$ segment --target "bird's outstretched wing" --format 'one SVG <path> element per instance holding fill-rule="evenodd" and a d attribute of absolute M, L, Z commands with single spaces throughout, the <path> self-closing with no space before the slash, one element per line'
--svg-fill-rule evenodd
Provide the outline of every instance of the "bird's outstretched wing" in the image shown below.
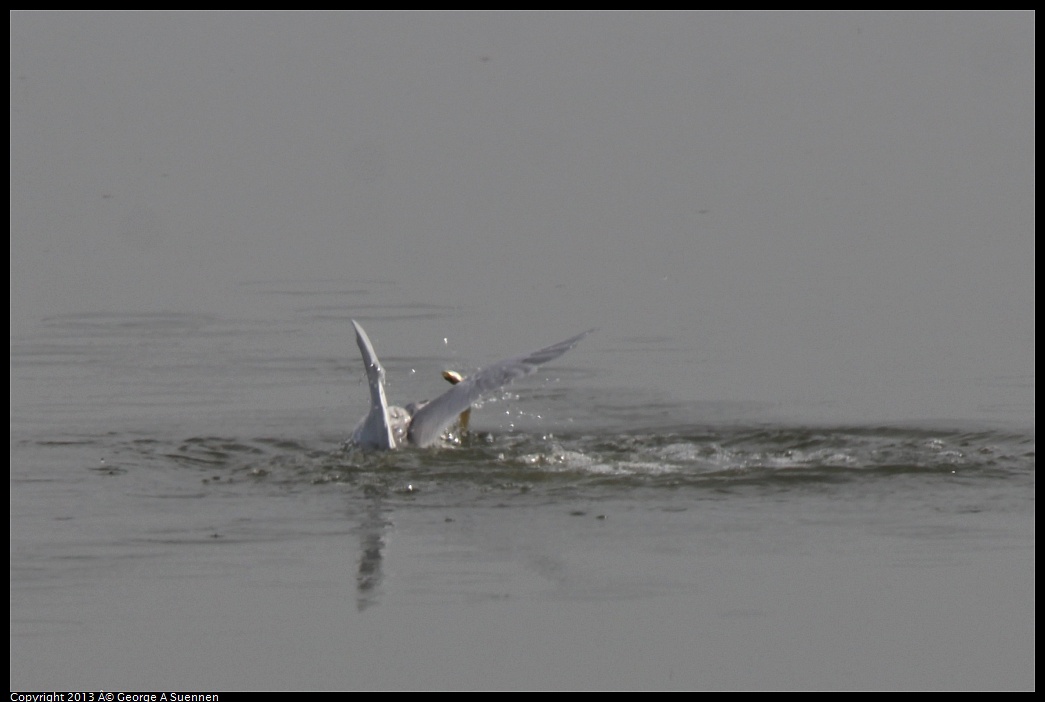
<path fill-rule="evenodd" d="M 354 431 L 352 441 L 362 447 L 386 450 L 396 448 L 395 436 L 389 422 L 387 401 L 384 388 L 384 380 L 385 372 L 364 329 L 355 320 L 351 320 L 356 334 L 357 343 L 364 362 L 369 386 L 371 401 L 369 412 Z"/>
<path fill-rule="evenodd" d="M 517 379 L 533 373 L 540 365 L 557 358 L 576 346 L 580 341 L 594 330 L 589 330 L 571 338 L 533 352 L 492 364 L 469 376 L 449 390 L 416 411 L 410 424 L 408 439 L 411 444 L 422 447 L 430 445 L 438 441 L 445 429 L 476 401 Z"/>

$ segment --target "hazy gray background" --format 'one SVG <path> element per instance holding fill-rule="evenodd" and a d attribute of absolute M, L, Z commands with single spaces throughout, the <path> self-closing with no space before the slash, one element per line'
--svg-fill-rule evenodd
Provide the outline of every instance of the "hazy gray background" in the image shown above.
<path fill-rule="evenodd" d="M 243 293 L 258 281 L 365 290 L 372 306 L 441 304 L 464 312 L 454 329 L 480 359 L 541 344 L 598 324 L 607 353 L 597 365 L 623 386 L 645 387 L 672 399 L 754 402 L 785 418 L 854 420 L 975 419 L 1034 425 L 1034 14 L 1011 13 L 15 13 L 11 17 L 11 333 L 54 315 L 162 311 L 265 317 L 265 298 Z M 383 348 L 417 347 L 452 330 L 397 323 L 378 330 Z"/>

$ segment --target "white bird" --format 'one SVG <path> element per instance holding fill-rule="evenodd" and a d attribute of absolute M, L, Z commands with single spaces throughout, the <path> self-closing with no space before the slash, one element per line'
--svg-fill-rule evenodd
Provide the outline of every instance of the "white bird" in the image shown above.
<path fill-rule="evenodd" d="M 408 404 L 403 407 L 388 404 L 384 388 L 385 372 L 365 331 L 356 321 L 352 320 L 358 345 L 365 365 L 371 397 L 369 414 L 356 426 L 350 443 L 365 449 L 389 450 L 408 445 L 424 447 L 437 443 L 447 428 L 476 401 L 517 379 L 533 373 L 539 365 L 555 359 L 571 349 L 593 330 L 587 331 L 558 343 L 524 355 L 494 363 L 465 378 L 451 372 L 455 379 L 443 375 L 455 385 L 434 400 Z"/>

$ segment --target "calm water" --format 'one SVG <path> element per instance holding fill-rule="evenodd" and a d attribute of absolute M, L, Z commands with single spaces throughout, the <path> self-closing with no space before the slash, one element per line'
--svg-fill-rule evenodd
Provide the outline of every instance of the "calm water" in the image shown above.
<path fill-rule="evenodd" d="M 11 689 L 1033 689 L 1035 685 L 1035 204 L 1034 15 L 1023 13 L 438 13 L 15 13 L 11 15 Z M 367 406 L 367 387 L 350 322 L 363 322 L 388 370 L 390 399 L 403 404 L 445 391 L 444 368 L 462 372 L 599 327 L 575 349 L 473 411 L 471 434 L 456 448 L 368 456 L 343 445 Z"/>
<path fill-rule="evenodd" d="M 1034 685 L 1034 433 L 981 426 L 781 424 L 726 416 L 748 408 L 685 406 L 622 398 L 590 369 L 614 350 L 601 331 L 544 371 L 476 408 L 469 438 L 453 449 L 363 455 L 342 443 L 368 401 L 347 318 L 313 319 L 316 335 L 342 336 L 343 358 L 281 352 L 307 331 L 285 320 L 259 323 L 187 316 L 70 316 L 42 323 L 38 335 L 12 342 L 12 372 L 36 392 L 12 391 L 11 603 L 12 679 L 25 687 L 149 688 L 626 687 L 1025 687 Z M 404 354 L 386 359 L 395 392 L 410 384 L 441 391 L 439 372 L 451 359 Z"/>

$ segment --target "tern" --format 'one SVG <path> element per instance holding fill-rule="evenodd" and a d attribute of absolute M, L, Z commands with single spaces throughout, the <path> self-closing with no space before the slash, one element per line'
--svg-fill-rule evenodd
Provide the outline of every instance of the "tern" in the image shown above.
<path fill-rule="evenodd" d="M 358 346 L 364 362 L 370 391 L 370 410 L 354 430 L 351 441 L 353 445 L 369 450 L 391 450 L 407 446 L 426 447 L 439 443 L 446 429 L 456 420 L 467 422 L 466 418 L 460 416 L 468 411 L 473 403 L 517 379 L 530 375 L 541 365 L 557 358 L 576 346 L 580 341 L 594 330 L 589 330 L 560 342 L 532 352 L 491 364 L 466 377 L 452 371 L 444 371 L 443 376 L 454 386 L 433 400 L 411 403 L 403 407 L 388 404 L 385 390 L 385 371 L 366 332 L 358 322 L 352 320 Z"/>

